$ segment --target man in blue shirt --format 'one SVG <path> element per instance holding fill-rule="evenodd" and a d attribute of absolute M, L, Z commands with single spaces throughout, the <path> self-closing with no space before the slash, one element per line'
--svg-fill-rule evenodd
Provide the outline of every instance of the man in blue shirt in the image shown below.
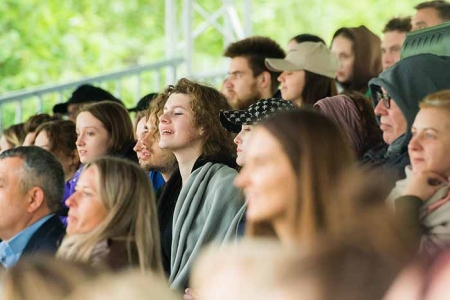
<path fill-rule="evenodd" d="M 65 232 L 64 228 L 55 212 L 59 210 L 64 188 L 64 173 L 60 163 L 53 154 L 39 147 L 29 146 L 31 147 L 20 147 L 8 150 L 0 154 L 0 240 L 0 263 L 6 268 L 13 266 L 24 255 L 32 255 L 36 253 L 55 253 L 59 242 Z"/>

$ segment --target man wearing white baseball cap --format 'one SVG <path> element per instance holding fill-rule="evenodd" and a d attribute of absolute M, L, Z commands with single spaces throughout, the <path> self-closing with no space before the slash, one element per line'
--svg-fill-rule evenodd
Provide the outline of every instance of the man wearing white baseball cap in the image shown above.
<path fill-rule="evenodd" d="M 282 72 L 278 79 L 281 83 L 281 91 L 283 100 L 292 100 L 297 106 L 312 105 L 317 101 L 323 98 L 333 96 L 337 94 L 336 83 L 334 79 L 338 66 L 338 61 L 328 48 L 324 44 L 315 42 L 304 42 L 297 45 L 289 51 L 284 59 L 267 58 L 265 61 L 266 66 L 269 70 Z"/>

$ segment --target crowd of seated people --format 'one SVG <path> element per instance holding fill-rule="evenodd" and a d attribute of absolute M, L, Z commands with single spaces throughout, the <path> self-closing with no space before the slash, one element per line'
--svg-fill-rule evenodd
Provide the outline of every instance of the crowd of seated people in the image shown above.
<path fill-rule="evenodd" d="M 53 114 L 41 113 L 3 130 L 0 141 L 0 287 L 0 300 L 56 299 L 187 299 L 204 300 L 237 299 L 297 299 L 432 300 L 447 299 L 449 294 L 450 250 L 450 56 L 426 53 L 400 58 L 400 50 L 408 32 L 441 24 L 450 20 L 450 2 L 438 0 L 423 2 L 415 7 L 415 16 L 388 19 L 381 38 L 364 25 L 337 29 L 328 45 L 321 37 L 305 33 L 294 36 L 287 44 L 286 50 L 270 37 L 250 36 L 227 45 L 223 54 L 229 61 L 228 75 L 220 89 L 184 77 L 158 91 L 149 91 L 133 108 L 127 109 L 121 100 L 102 88 L 88 84 L 80 85 L 65 102 L 54 106 Z"/>

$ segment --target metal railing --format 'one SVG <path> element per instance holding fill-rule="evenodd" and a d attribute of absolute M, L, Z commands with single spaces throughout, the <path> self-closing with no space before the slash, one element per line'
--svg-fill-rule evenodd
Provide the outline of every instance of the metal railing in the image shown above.
<path fill-rule="evenodd" d="M 183 58 L 176 58 L 150 64 L 134 66 L 127 69 L 98 76 L 88 77 L 75 81 L 67 83 L 46 85 L 10 92 L 0 95 L 0 129 L 13 124 L 22 122 L 32 115 L 38 113 L 50 112 L 54 104 L 60 103 L 66 101 L 73 90 L 80 85 L 89 83 L 101 87 L 108 86 L 107 90 L 111 91 L 115 90 L 114 95 L 126 103 L 131 101 L 127 101 L 123 97 L 133 98 L 133 103 L 135 103 L 145 94 L 152 92 L 158 92 L 165 86 L 169 84 L 173 84 L 176 80 L 178 68 L 185 62 Z M 143 86 L 145 86 L 145 91 L 143 92 Z M 126 89 L 122 88 L 126 84 Z"/>

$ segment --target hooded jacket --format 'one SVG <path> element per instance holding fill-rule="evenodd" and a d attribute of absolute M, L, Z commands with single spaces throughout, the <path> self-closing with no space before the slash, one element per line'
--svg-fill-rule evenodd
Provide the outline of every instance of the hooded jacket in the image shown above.
<path fill-rule="evenodd" d="M 381 41 L 379 37 L 372 32 L 365 26 L 362 25 L 358 27 L 345 27 L 337 30 L 333 38 L 340 35 L 351 35 L 353 42 L 353 46 L 355 58 L 353 68 L 353 78 L 351 82 L 340 82 L 344 89 L 345 90 L 353 90 L 366 93 L 368 89 L 368 84 L 369 80 L 379 75 L 382 71 L 381 54 Z"/>
<path fill-rule="evenodd" d="M 382 86 L 387 93 L 398 106 L 406 120 L 407 125 L 406 132 L 389 145 L 383 145 L 370 150 L 364 155 L 363 163 L 381 166 L 385 169 L 393 169 L 396 181 L 405 177 L 404 168 L 410 163 L 407 148 L 409 142 L 411 138 L 411 128 L 415 118 L 419 110 L 419 102 L 428 95 L 432 93 L 450 88 L 450 57 L 430 54 L 420 54 L 403 59 L 380 74 L 378 78 L 370 80 L 369 85 L 372 101 L 375 108 L 378 103 L 376 94 Z"/>

